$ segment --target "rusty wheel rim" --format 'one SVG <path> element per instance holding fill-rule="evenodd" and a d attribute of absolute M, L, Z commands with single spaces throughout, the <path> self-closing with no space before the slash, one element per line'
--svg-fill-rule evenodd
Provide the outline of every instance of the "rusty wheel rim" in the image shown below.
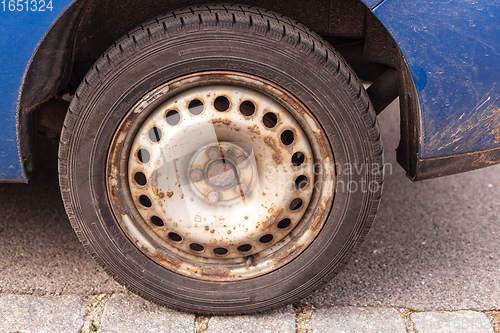
<path fill-rule="evenodd" d="M 108 154 L 106 177 L 109 201 L 121 230 L 148 257 L 166 268 L 183 275 L 209 281 L 228 281 L 252 278 L 275 270 L 299 255 L 315 238 L 325 222 L 333 201 L 334 185 L 333 155 L 321 127 L 308 110 L 286 90 L 259 78 L 244 74 L 224 72 L 209 72 L 184 77 L 167 83 L 155 89 L 141 99 L 130 111 L 117 129 Z"/>

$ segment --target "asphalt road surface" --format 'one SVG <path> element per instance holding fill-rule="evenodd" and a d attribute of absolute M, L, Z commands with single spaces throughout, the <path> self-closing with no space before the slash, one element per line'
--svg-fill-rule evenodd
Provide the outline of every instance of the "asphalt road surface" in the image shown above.
<path fill-rule="evenodd" d="M 401 307 L 418 310 L 491 310 L 500 308 L 500 165 L 468 173 L 415 183 L 408 180 L 403 170 L 395 163 L 395 150 L 398 144 L 399 120 L 397 104 L 393 103 L 380 117 L 386 160 L 393 168 L 387 169 L 383 198 L 376 221 L 364 243 L 342 273 L 324 287 L 302 301 L 302 303 L 321 305 L 350 305 L 388 307 Z M 65 214 L 58 187 L 57 174 L 57 143 L 38 138 L 36 169 L 29 184 L 0 184 L 0 201 L 2 209 L 0 216 L 0 294 L 61 295 L 89 295 L 126 291 L 106 274 L 85 251 L 74 234 Z"/>

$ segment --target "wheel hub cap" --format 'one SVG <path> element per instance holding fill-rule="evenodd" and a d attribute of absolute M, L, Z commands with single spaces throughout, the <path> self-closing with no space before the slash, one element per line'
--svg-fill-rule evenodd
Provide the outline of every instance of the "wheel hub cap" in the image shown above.
<path fill-rule="evenodd" d="M 192 188 L 201 198 L 205 198 L 210 204 L 233 204 L 242 199 L 252 190 L 255 185 L 257 177 L 257 167 L 254 158 L 247 152 L 235 143 L 225 142 L 220 142 L 207 145 L 194 154 L 191 162 L 188 168 L 191 180 Z"/>

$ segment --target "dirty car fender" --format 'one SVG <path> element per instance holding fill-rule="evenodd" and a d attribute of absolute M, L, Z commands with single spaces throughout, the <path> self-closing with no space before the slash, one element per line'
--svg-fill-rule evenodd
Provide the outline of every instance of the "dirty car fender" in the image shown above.
<path fill-rule="evenodd" d="M 415 179 L 428 178 L 470 170 L 500 162 L 500 2 L 494 1 L 470 2 L 466 1 L 388 0 L 383 1 L 363 0 L 391 34 L 399 47 L 410 70 L 418 96 L 420 108 L 418 116 L 419 122 L 415 140 L 418 159 L 414 174 L 409 176 Z"/>

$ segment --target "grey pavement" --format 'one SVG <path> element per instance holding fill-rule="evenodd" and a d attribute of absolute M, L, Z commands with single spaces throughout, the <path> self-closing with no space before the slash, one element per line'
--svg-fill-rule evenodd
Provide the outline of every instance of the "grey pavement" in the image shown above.
<path fill-rule="evenodd" d="M 28 332 L 32 333 L 53 332 L 78 332 L 83 326 L 85 319 L 87 301 L 86 297 L 76 296 L 48 296 L 42 297 L 19 295 L 8 295 L 4 296 L 0 296 L 0 328 L 1 332 Z"/>
<path fill-rule="evenodd" d="M 310 325 L 312 330 L 317 333 L 322 332 L 328 333 L 341 332 L 363 333 L 372 331 L 376 332 L 397 333 L 405 333 L 406 331 L 404 319 L 396 309 L 386 309 L 346 307 L 335 307 L 331 308 L 323 308 L 313 311 L 312 320 Z"/>
<path fill-rule="evenodd" d="M 151 303 L 144 300 L 139 297 L 120 294 L 116 294 L 111 296 L 104 309 L 99 330 L 99 332 L 106 333 L 135 331 L 146 332 L 156 332 L 189 333 L 193 332 L 195 315 L 180 313 L 171 310 Z"/>
<path fill-rule="evenodd" d="M 234 333 L 246 333 L 250 332 L 273 333 L 279 332 L 282 333 L 296 333 L 295 316 L 295 311 L 291 305 L 282 309 L 274 311 L 271 311 L 265 314 L 250 316 L 225 316 L 227 317 L 216 316 L 208 319 L 206 329 L 202 332 L 211 333 L 225 333 L 229 332 Z"/>
<path fill-rule="evenodd" d="M 416 330 L 420 333 L 451 333 L 455 332 L 468 333 L 489 333 L 493 331 L 491 323 L 487 315 L 483 313 L 471 311 L 459 311 L 451 313 L 439 313 L 435 312 L 423 313 L 416 313 L 411 316 L 413 322 Z"/>
<path fill-rule="evenodd" d="M 293 331 L 304 332 L 313 327 L 315 332 L 333 332 L 331 323 L 345 323 L 340 328 L 347 332 L 382 332 L 385 327 L 362 325 L 393 322 L 394 332 L 401 332 L 401 322 L 405 332 L 435 332 L 439 324 L 440 332 L 469 332 L 467 326 L 457 326 L 461 319 L 481 326 L 474 332 L 493 332 L 500 307 L 500 263 L 499 259 L 500 211 L 500 165 L 463 174 L 414 183 L 406 179 L 404 172 L 395 162 L 395 150 L 398 142 L 399 118 L 397 105 L 393 105 L 381 114 L 380 120 L 387 162 L 393 164 L 386 177 L 383 198 L 376 221 L 362 246 L 342 272 L 328 284 L 294 306 L 260 316 L 220 317 L 206 318 L 187 315 L 154 306 L 130 294 L 103 271 L 85 251 L 75 236 L 65 215 L 58 188 L 56 164 L 57 146 L 46 140 L 38 140 L 41 153 L 37 158 L 37 167 L 29 184 L 0 184 L 0 200 L 3 210 L 0 219 L 0 332 L 60 332 L 83 331 L 118 332 L 137 331 L 137 327 L 165 332 L 176 331 L 236 332 L 240 327 L 258 327 L 261 332 L 271 331 L 282 332 Z M 146 325 L 142 320 L 151 316 L 159 319 Z M 127 320 L 116 318 L 119 313 L 127 314 Z M 120 320 L 123 326 L 120 331 L 116 328 Z M 381 322 L 376 318 L 388 318 Z"/>
<path fill-rule="evenodd" d="M 294 307 L 290 305 L 282 309 L 255 316 L 202 317 L 181 313 L 157 306 L 134 295 L 116 294 L 97 295 L 105 300 L 97 315 L 92 315 L 95 308 L 95 297 L 67 296 L 42 296 L 8 295 L 0 296 L 0 333 L 42 333 L 49 332 L 88 333 L 92 332 L 109 333 L 133 333 L 137 332 L 154 333 L 203 333 L 245 333 L 249 332 L 270 333 L 412 333 L 494 333 L 497 324 L 491 314 L 477 311 L 412 312 L 407 309 L 377 308 L 371 307 Z"/>

